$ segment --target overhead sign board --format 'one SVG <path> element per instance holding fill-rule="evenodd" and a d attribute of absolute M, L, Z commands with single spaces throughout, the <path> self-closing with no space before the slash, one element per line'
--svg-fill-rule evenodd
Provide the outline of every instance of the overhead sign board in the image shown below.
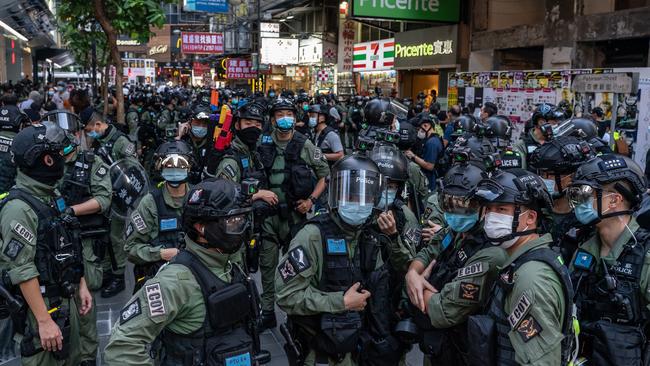
<path fill-rule="evenodd" d="M 277 38 L 279 37 L 280 29 L 280 24 L 278 23 L 269 23 L 264 22 L 260 23 L 260 37 L 263 38 Z"/>
<path fill-rule="evenodd" d="M 298 64 L 299 54 L 299 40 L 290 38 L 262 38 L 261 47 L 261 63 L 275 65 L 293 65 Z"/>
<path fill-rule="evenodd" d="M 223 33 L 184 32 L 183 32 L 181 34 L 181 50 L 183 53 L 196 54 L 224 54 L 224 38 Z"/>
<path fill-rule="evenodd" d="M 214 13 L 228 13 L 228 0 L 184 0 L 184 4 L 183 9 L 186 11 L 192 11 Z"/>
<path fill-rule="evenodd" d="M 395 47 L 394 51 L 395 57 L 395 69 L 424 68 L 440 67 L 441 66 L 449 67 L 457 63 L 457 26 L 443 26 L 398 33 L 395 36 Z"/>
<path fill-rule="evenodd" d="M 394 52 L 395 40 L 392 38 L 388 39 L 354 44 L 353 67 L 355 72 L 389 70 L 393 69 L 394 63 Z"/>
<path fill-rule="evenodd" d="M 458 22 L 460 11 L 460 0 L 352 0 L 352 16 L 362 18 L 380 18 L 398 20 L 427 21 L 434 22 Z"/>
<path fill-rule="evenodd" d="M 575 92 L 582 92 L 587 93 L 591 92 L 624 93 L 630 93 L 638 89 L 638 80 L 635 86 L 634 79 L 625 73 L 611 73 L 607 74 L 592 74 L 576 75 L 571 86 L 571 90 Z"/>
<path fill-rule="evenodd" d="M 257 77 L 257 73 L 254 71 L 252 71 L 252 61 L 247 59 L 229 58 L 226 64 L 226 71 L 227 79 L 253 79 Z"/>

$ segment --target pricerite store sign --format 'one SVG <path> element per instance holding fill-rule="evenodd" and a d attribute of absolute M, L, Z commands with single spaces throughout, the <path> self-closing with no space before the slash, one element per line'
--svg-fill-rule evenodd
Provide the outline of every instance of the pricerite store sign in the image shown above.
<path fill-rule="evenodd" d="M 460 0 L 353 0 L 352 13 L 352 17 L 367 18 L 381 18 L 403 20 L 454 22 L 458 22 L 459 18 Z"/>
<path fill-rule="evenodd" d="M 394 63 L 395 69 L 400 69 L 450 67 L 454 67 L 457 63 L 457 26 L 444 26 L 399 33 L 395 34 L 394 59 Z"/>

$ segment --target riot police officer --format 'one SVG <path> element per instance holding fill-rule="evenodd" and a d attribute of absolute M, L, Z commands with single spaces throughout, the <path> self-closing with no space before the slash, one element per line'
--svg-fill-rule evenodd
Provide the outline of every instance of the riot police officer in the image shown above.
<path fill-rule="evenodd" d="M 0 107 L 0 165 L 3 167 L 0 170 L 0 193 L 6 192 L 15 184 L 16 171 L 16 167 L 11 157 L 11 147 L 13 139 L 22 127 L 29 124 L 28 116 L 15 105 L 9 104 Z"/>
<path fill-rule="evenodd" d="M 87 137 L 91 138 L 93 142 L 94 153 L 102 159 L 106 165 L 110 165 L 122 159 L 136 159 L 136 148 L 126 135 L 119 131 L 116 127 L 105 122 L 100 114 L 94 111 L 93 107 L 88 107 L 80 113 L 80 121 L 83 126 Z M 108 250 L 110 256 L 105 256 L 104 265 L 104 279 L 102 283 L 102 297 L 113 297 L 124 289 L 124 271 L 126 263 L 126 255 L 123 249 L 123 235 L 125 223 L 124 219 L 114 214 L 111 214 L 110 232 L 111 250 Z"/>
<path fill-rule="evenodd" d="M 295 107 L 292 102 L 283 98 L 278 98 L 270 109 L 271 122 L 274 129 L 270 135 L 263 135 L 258 150 L 269 181 L 269 189 L 278 196 L 277 214 L 267 217 L 262 226 L 262 243 L 260 255 L 260 262 L 263 292 L 262 297 L 262 319 L 264 328 L 274 328 L 276 323 L 274 308 L 275 287 L 274 280 L 280 247 L 286 249 L 295 231 L 306 219 L 306 214 L 325 190 L 325 179 L 329 174 L 329 167 L 321 151 L 316 147 L 303 135 L 294 131 L 295 117 Z"/>
<path fill-rule="evenodd" d="M 202 180 L 203 172 L 206 165 L 209 148 L 208 126 L 210 122 L 210 108 L 206 105 L 198 105 L 193 110 L 193 115 L 185 132 L 181 134 L 181 139 L 187 143 L 192 148 L 194 163 L 190 171 L 189 180 L 189 184 L 197 184 Z"/>
<path fill-rule="evenodd" d="M 323 364 L 354 365 L 353 356 L 357 356 L 362 329 L 364 307 L 373 301 L 368 290 L 360 288 L 360 283 L 371 276 L 380 260 L 379 247 L 372 242 L 360 240 L 363 226 L 369 219 L 380 198 L 382 183 L 378 166 L 369 158 L 359 155 L 352 155 L 342 159 L 333 166 L 328 197 L 330 212 L 314 217 L 293 237 L 288 251 L 282 257 L 276 270 L 277 303 L 288 315 L 292 341 L 287 343 L 300 346 L 287 348 L 291 364 Z"/>
<path fill-rule="evenodd" d="M 138 129 L 141 124 L 141 116 L 143 111 L 144 97 L 141 93 L 137 93 L 131 97 L 131 102 L 127 110 L 126 115 L 126 120 L 129 133 L 129 137 L 131 141 L 136 141 L 138 137 Z"/>
<path fill-rule="evenodd" d="M 93 152 L 81 149 L 76 142 L 83 132 L 77 129 L 76 136 L 68 136 L 70 144 L 64 147 L 63 152 L 65 159 L 65 173 L 62 180 L 58 185 L 68 206 L 66 213 L 79 219 L 83 261 L 84 265 L 84 277 L 89 291 L 96 291 L 101 289 L 103 274 L 102 260 L 109 241 L 108 223 L 112 194 L 112 188 L 109 173 L 109 167 L 97 156 Z M 95 365 L 97 356 L 98 340 L 96 320 L 96 310 L 93 297 L 93 305 L 89 313 L 80 317 L 80 357 L 82 365 Z M 43 123 L 48 129 L 64 131 L 58 127 L 61 123 L 54 126 L 55 122 L 48 121 Z M 67 120 L 67 126 L 74 127 L 66 132 L 73 132 L 76 127 L 70 122 L 74 117 L 70 116 Z"/>
<path fill-rule="evenodd" d="M 585 162 L 595 156 L 594 151 L 588 143 L 571 136 L 560 136 L 553 139 L 536 149 L 530 156 L 530 168 L 535 169 L 543 180 L 553 200 L 553 208 L 551 213 L 553 218 L 553 224 L 551 232 L 554 241 L 553 246 L 559 248 L 565 261 L 570 261 L 579 243 L 586 239 L 590 234 L 591 228 L 577 221 L 566 195 L 566 189 L 571 185 L 575 171 Z"/>
<path fill-rule="evenodd" d="M 105 358 L 108 364 L 151 364 L 150 354 L 144 345 L 156 343 L 161 346 L 153 348 L 161 365 L 217 365 L 256 364 L 257 338 L 254 325 L 259 309 L 256 303 L 255 286 L 242 270 L 241 257 L 236 254 L 251 237 L 251 210 L 248 196 L 244 196 L 240 186 L 230 181 L 217 179 L 201 182 L 190 191 L 183 212 L 183 229 L 187 234 L 185 238 L 185 248 L 169 264 L 165 266 L 132 297 L 123 308 L 105 351 Z"/>
<path fill-rule="evenodd" d="M 190 188 L 187 183 L 188 175 L 192 165 L 192 150 L 185 142 L 179 141 L 163 143 L 156 151 L 154 155 L 156 169 L 164 180 L 143 198 L 134 211 L 130 213 L 124 236 L 125 241 L 124 248 L 128 258 L 134 265 L 134 274 L 135 284 L 133 293 L 137 292 L 148 279 L 153 277 L 163 263 L 167 262 L 177 254 L 183 236 L 181 211 Z"/>
<path fill-rule="evenodd" d="M 489 117 L 485 121 L 484 134 L 498 151 L 500 155 L 501 165 L 501 169 L 518 168 L 526 169 L 524 155 L 519 151 L 515 150 L 511 143 L 512 128 L 509 119 L 505 116 L 498 115 Z"/>
<path fill-rule="evenodd" d="M 481 166 L 467 160 L 454 165 L 443 178 L 439 199 L 447 226 L 436 232 L 432 242 L 424 245 L 410 265 L 406 278 L 406 289 L 411 303 L 410 312 L 419 329 L 420 349 L 424 352 L 426 364 L 454 365 L 469 364 L 465 354 L 467 347 L 467 333 L 466 322 L 469 316 L 477 312 L 486 299 L 497 275 L 499 268 L 506 260 L 505 252 L 501 248 L 495 247 L 486 240 L 479 215 L 480 205 L 472 196 L 475 188 L 482 178 L 483 170 Z"/>
<path fill-rule="evenodd" d="M 538 147 L 545 143 L 545 142 L 549 132 L 548 130 L 550 125 L 547 126 L 547 118 L 552 118 L 553 106 L 543 103 L 536 107 L 530 119 L 526 122 L 524 134 L 512 148 L 517 151 L 525 157 L 522 163 L 525 169 L 529 163 L 528 156 L 534 152 Z"/>
<path fill-rule="evenodd" d="M 79 314 L 86 315 L 92 307 L 92 298 L 85 284 L 80 242 L 73 229 L 79 224 L 75 219 L 65 214 L 66 205 L 55 186 L 58 180 L 62 178 L 65 164 L 62 149 L 70 143 L 62 140 L 54 141 L 66 134 L 48 133 L 44 125 L 33 125 L 25 128 L 15 136 L 11 151 L 18 169 L 15 186 L 0 200 L 1 244 L 0 267 L 5 286 L 13 287 L 13 294 L 24 299 L 25 308 L 11 315 L 17 332 L 20 336 L 21 362 L 25 365 L 58 365 L 61 361 L 75 365 L 79 363 Z M 77 296 L 81 302 L 77 308 Z"/>
<path fill-rule="evenodd" d="M 363 97 L 357 94 L 351 101 L 350 105 L 349 105 L 345 120 L 344 119 L 346 130 L 346 137 L 344 144 L 346 149 L 353 149 L 358 134 L 361 130 L 364 122 L 364 114 Z"/>
<path fill-rule="evenodd" d="M 310 107 L 308 112 L 309 116 L 309 127 L 314 129 L 312 143 L 319 148 L 330 165 L 332 164 L 344 156 L 344 150 L 337 129 L 329 125 L 330 119 L 329 111 L 330 107 L 326 105 L 315 104 Z"/>
<path fill-rule="evenodd" d="M 468 321 L 468 351 L 470 364 L 493 365 L 542 364 L 562 365 L 568 363 L 571 357 L 573 333 L 572 301 L 573 291 L 567 268 L 559 255 L 549 247 L 552 242 L 551 234 L 545 233 L 543 210 L 550 210 L 552 203 L 550 195 L 540 177 L 523 169 L 494 170 L 478 183 L 475 195 L 485 208 L 483 228 L 488 241 L 506 250 L 507 258 L 488 297 L 485 315 L 472 315 Z"/>
<path fill-rule="evenodd" d="M 573 182 L 566 192 L 577 218 L 581 223 L 593 225 L 596 229 L 592 236 L 582 242 L 570 265 L 572 279 L 575 286 L 577 313 L 580 324 L 580 356 L 585 357 L 589 365 L 643 365 L 647 360 L 647 331 L 645 327 L 650 299 L 648 285 L 648 266 L 647 255 L 650 232 L 640 227 L 632 213 L 640 204 L 642 195 L 646 190 L 647 182 L 641 169 L 634 161 L 622 155 L 608 154 L 594 158 L 577 168 Z"/>
<path fill-rule="evenodd" d="M 177 132 L 179 119 L 178 113 L 176 110 L 175 101 L 177 100 L 171 94 L 167 93 L 167 94 L 163 96 L 163 102 L 165 106 L 160 115 L 157 122 L 158 131 L 160 136 L 164 136 L 166 140 L 173 137 L 177 136 Z"/>

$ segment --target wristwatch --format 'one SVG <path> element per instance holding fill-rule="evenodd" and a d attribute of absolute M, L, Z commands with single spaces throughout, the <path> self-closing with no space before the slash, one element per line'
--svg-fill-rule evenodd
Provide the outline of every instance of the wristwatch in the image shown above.
<path fill-rule="evenodd" d="M 309 200 L 313 203 L 311 204 L 315 204 L 317 199 L 318 198 L 313 197 L 315 196 L 310 195 L 309 198 Z"/>

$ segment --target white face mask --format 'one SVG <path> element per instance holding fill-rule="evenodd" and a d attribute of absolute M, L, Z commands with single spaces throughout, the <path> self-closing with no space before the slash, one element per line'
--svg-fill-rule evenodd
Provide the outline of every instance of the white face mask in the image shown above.
<path fill-rule="evenodd" d="M 512 228 L 514 217 L 510 215 L 502 214 L 494 212 L 490 212 L 485 215 L 484 222 L 484 229 L 485 233 L 489 239 L 498 239 L 512 234 Z M 504 249 L 507 249 L 514 245 L 519 237 L 516 237 L 500 243 L 499 246 Z M 518 215 L 520 216 L 528 212 L 528 210 Z M 528 229 L 527 226 L 524 231 Z M 498 242 L 492 242 L 496 244 Z"/>

